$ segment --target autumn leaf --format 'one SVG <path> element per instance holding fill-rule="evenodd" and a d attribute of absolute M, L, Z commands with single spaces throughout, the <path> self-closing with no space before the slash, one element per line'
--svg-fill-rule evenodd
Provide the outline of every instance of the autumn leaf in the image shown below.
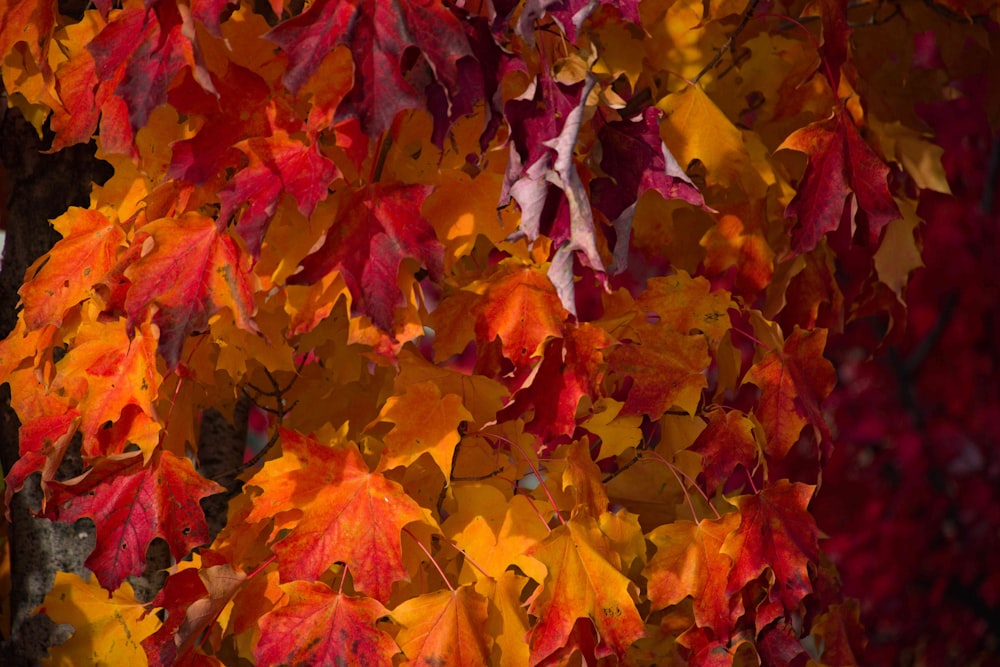
<path fill-rule="evenodd" d="M 380 471 L 411 464 L 424 453 L 429 453 L 446 479 L 450 479 L 455 448 L 460 441 L 459 426 L 461 422 L 473 420 L 472 414 L 463 406 L 461 398 L 453 393 L 442 396 L 436 384 L 428 381 L 409 385 L 402 396 L 390 397 L 380 412 L 379 420 L 394 423 L 394 427 L 384 438 L 385 448 L 378 466 Z M 412 416 L 420 414 L 422 419 L 414 420 Z"/>
<path fill-rule="evenodd" d="M 779 148 L 795 150 L 808 155 L 808 164 L 798 191 L 786 210 L 786 215 L 797 220 L 792 232 L 792 250 L 797 253 L 808 252 L 816 246 L 824 235 L 839 228 L 845 215 L 850 222 L 850 236 L 854 239 L 857 226 L 862 243 L 875 247 L 885 226 L 902 216 L 888 189 L 888 168 L 861 137 L 850 116 L 846 111 L 838 109 L 829 119 L 810 124 L 789 136 Z"/>
<path fill-rule="evenodd" d="M 250 253 L 257 258 L 269 222 L 275 212 L 280 196 L 286 192 L 296 199 L 299 211 L 306 216 L 311 215 L 317 203 L 328 195 L 328 187 L 339 172 L 331 161 L 320 154 L 315 143 L 307 145 L 279 130 L 272 137 L 248 139 L 234 146 L 247 156 L 249 164 L 235 175 L 231 182 L 219 192 L 222 204 L 218 219 L 228 221 L 240 205 L 246 204 L 247 208 L 239 216 L 236 226 L 237 231 L 244 240 Z"/>
<path fill-rule="evenodd" d="M 632 220 L 638 200 L 648 190 L 653 189 L 666 199 L 681 199 L 697 206 L 705 205 L 701 194 L 659 137 L 659 111 L 655 108 L 647 108 L 639 118 L 605 122 L 601 114 L 596 115 L 597 136 L 601 144 L 601 169 L 607 176 L 592 179 L 590 186 L 594 205 L 611 221 L 620 240 L 614 250 L 615 263 L 613 273 L 623 272 L 627 267 L 627 252 Z"/>
<path fill-rule="evenodd" d="M 107 323 L 88 322 L 80 325 L 73 349 L 57 364 L 56 386 L 76 402 L 76 408 L 82 416 L 81 429 L 84 437 L 83 451 L 89 455 L 121 453 L 127 441 L 140 445 L 148 459 L 158 441 L 160 426 L 156 421 L 155 401 L 162 380 L 157 369 L 155 354 L 156 340 L 148 324 L 140 324 L 130 338 L 123 320 L 115 320 Z M 120 433 L 112 434 L 106 427 L 119 422 L 123 428 Z"/>
<path fill-rule="evenodd" d="M 268 33 L 267 37 L 289 55 L 289 67 L 282 81 L 289 90 L 296 92 L 319 66 L 325 53 L 342 43 L 350 47 L 355 63 L 355 86 L 341 107 L 341 117 L 357 117 L 368 134 L 377 135 L 388 129 L 399 110 L 428 107 L 429 88 L 435 85 L 442 87 L 446 100 L 457 101 L 462 95 L 461 85 L 476 85 L 467 79 L 468 70 L 460 67 L 460 60 L 473 54 L 457 17 L 438 0 L 417 3 L 412 0 L 379 0 L 369 3 L 357 3 L 344 0 L 319 0 L 298 16 L 284 21 Z M 403 71 L 404 52 L 415 47 L 422 58 L 413 64 L 414 72 Z M 454 117 L 445 112 L 439 122 L 449 123 Z"/>
<path fill-rule="evenodd" d="M 146 608 L 135 600 L 131 584 L 123 583 L 113 593 L 103 589 L 95 580 L 88 583 L 75 574 L 57 571 L 54 583 L 38 611 L 46 614 L 54 623 L 71 625 L 74 629 L 73 634 L 65 643 L 51 649 L 50 665 L 71 667 L 83 661 L 93 665 L 106 665 L 119 664 L 123 660 L 132 665 L 147 665 L 146 655 L 140 642 L 154 631 L 160 623 L 154 616 L 147 614 Z"/>
<path fill-rule="evenodd" d="M 819 552 L 817 541 L 818 533 L 814 518 L 806 510 L 816 487 L 782 480 L 754 495 L 739 496 L 733 501 L 740 511 L 741 518 L 739 528 L 727 536 L 721 551 L 732 559 L 733 567 L 728 580 L 727 593 L 734 594 L 769 567 L 773 575 L 772 598 L 780 601 L 786 610 L 795 610 L 803 598 L 813 590 L 807 566 L 818 562 Z"/>
<path fill-rule="evenodd" d="M 144 464 L 142 453 L 134 452 L 104 457 L 82 475 L 69 481 L 51 483 L 52 493 L 45 516 L 53 520 L 71 522 L 83 517 L 91 518 L 97 526 L 97 545 L 85 563 L 106 590 L 115 590 L 127 576 L 142 574 L 147 546 L 156 536 L 167 540 L 173 558 L 181 560 L 195 547 L 207 544 L 209 540 L 208 527 L 199 501 L 204 497 L 225 491 L 222 487 L 201 477 L 188 460 L 162 450 L 153 455 L 148 464 Z"/>
<path fill-rule="evenodd" d="M 94 58 L 97 80 L 105 83 L 124 104 L 132 130 L 136 131 L 145 125 L 151 111 L 166 101 L 167 89 L 184 66 L 196 67 L 191 39 L 194 26 L 186 26 L 190 16 L 185 19 L 174 4 L 166 3 L 149 8 L 130 6 L 115 16 L 88 46 Z M 206 88 L 212 85 L 206 77 L 202 77 L 201 85 Z"/>
<path fill-rule="evenodd" d="M 563 324 L 567 315 L 559 300 L 554 287 L 546 276 L 531 267 L 508 261 L 478 286 L 482 291 L 483 298 L 474 304 L 470 313 L 474 319 L 477 340 L 486 343 L 500 338 L 504 357 L 512 361 L 517 369 L 531 365 L 533 358 L 539 356 L 543 344 L 549 337 L 561 337 Z"/>
<path fill-rule="evenodd" d="M 540 436 L 545 443 L 552 443 L 572 437 L 577 425 L 577 410 L 582 398 L 597 396 L 604 373 L 604 351 L 612 346 L 614 341 L 601 329 L 586 322 L 575 327 L 566 327 L 564 337 L 550 340 L 545 346 L 542 360 L 533 376 L 514 394 L 512 402 L 499 416 L 503 421 L 533 409 L 533 416 L 526 426 L 527 430 Z"/>
<path fill-rule="evenodd" d="M 732 560 L 722 549 L 727 536 L 738 527 L 740 519 L 738 513 L 730 513 L 717 520 L 703 520 L 697 524 L 689 521 L 679 521 L 657 527 L 646 537 L 658 548 L 644 571 L 649 580 L 647 591 L 655 609 L 677 604 L 690 595 L 693 599 L 694 618 L 697 626 L 710 628 L 720 637 L 728 636 L 736 620 L 742 613 L 742 604 L 733 598 L 727 587 Z"/>
<path fill-rule="evenodd" d="M 676 159 L 682 169 L 689 169 L 693 161 L 698 160 L 705 166 L 707 173 L 706 179 L 709 186 L 720 185 L 727 187 L 739 182 L 742 170 L 749 164 L 749 156 L 740 132 L 699 86 L 688 86 L 663 98 L 657 106 L 664 112 L 664 120 L 661 124 L 661 131 L 665 144 Z"/>
<path fill-rule="evenodd" d="M 287 508 L 296 507 L 302 511 L 302 518 L 288 535 L 275 542 L 272 547 L 278 557 L 283 583 L 298 579 L 315 580 L 336 562 L 344 562 L 349 569 L 358 590 L 380 601 L 388 600 L 392 583 L 409 578 L 402 562 L 400 532 L 407 524 L 426 520 L 424 513 L 399 485 L 378 473 L 371 473 L 354 444 L 326 446 L 311 438 L 282 429 L 281 444 L 286 455 L 297 459 L 299 464 L 273 473 L 274 465 L 268 464 L 246 483 L 263 490 L 247 520 L 257 522 Z"/>
<path fill-rule="evenodd" d="M 820 406 L 835 385 L 836 379 L 832 365 L 822 355 L 826 340 L 826 330 L 807 331 L 796 328 L 780 348 L 766 353 L 744 376 L 744 383 L 752 383 L 761 389 L 761 398 L 756 413 L 763 425 L 766 438 L 764 449 L 769 455 L 780 458 L 785 456 L 798 439 L 803 428 L 808 424 L 816 429 L 824 441 L 830 439 L 829 430 Z"/>
<path fill-rule="evenodd" d="M 254 283 L 236 243 L 228 234 L 220 231 L 216 221 L 195 213 L 188 213 L 179 218 L 164 218 L 145 225 L 140 232 L 152 241 L 152 249 L 131 265 L 124 273 L 133 281 L 124 302 L 130 328 L 141 319 L 146 308 L 153 305 L 153 321 L 160 330 L 158 350 L 171 370 L 180 362 L 181 349 L 190 334 L 208 329 L 208 319 L 224 307 L 229 309 L 237 326 L 251 332 L 258 332 L 253 318 L 256 308 L 253 297 Z"/>
<path fill-rule="evenodd" d="M 527 636 L 531 649 L 531 665 L 537 665 L 568 643 L 578 618 L 592 621 L 597 633 L 597 642 L 594 652 L 595 657 L 623 656 L 629 645 L 644 634 L 644 625 L 629 591 L 632 584 L 620 571 L 615 555 L 593 518 L 573 517 L 566 525 L 559 526 L 540 544 L 528 550 L 525 555 L 545 565 L 547 575 L 528 611 L 539 619 Z"/>
<path fill-rule="evenodd" d="M 716 489 L 725 482 L 740 464 L 748 471 L 752 471 L 758 455 L 758 448 L 752 432 L 753 424 L 747 417 L 737 411 L 716 410 L 709 413 L 708 425 L 690 448 L 702 455 L 706 487 L 711 490 Z"/>
<path fill-rule="evenodd" d="M 710 362 L 705 337 L 698 335 L 691 336 L 679 334 L 664 325 L 643 327 L 635 340 L 625 340 L 608 355 L 609 374 L 621 385 L 630 386 L 621 414 L 628 415 L 646 414 L 652 419 L 658 419 L 674 405 L 689 413 L 695 412 L 706 384 L 703 372 Z M 626 379 L 631 379 L 631 384 L 625 384 Z"/>
<path fill-rule="evenodd" d="M 391 637 L 376 627 L 376 620 L 388 615 L 388 610 L 371 598 L 347 595 L 335 592 L 322 582 L 296 581 L 282 584 L 281 589 L 287 596 L 287 601 L 275 609 L 262 615 L 260 619 L 261 637 L 254 650 L 254 656 L 259 664 L 326 664 L 391 665 L 393 657 L 399 650 Z"/>
<path fill-rule="evenodd" d="M 383 331 L 392 332 L 395 308 L 404 303 L 396 283 L 401 262 L 406 258 L 416 259 L 436 279 L 441 275 L 443 261 L 443 247 L 437 240 L 433 229 L 420 214 L 420 208 L 431 188 L 421 185 L 396 185 L 384 186 L 378 184 L 352 193 L 340 206 L 337 219 L 329 230 L 321 247 L 301 261 L 301 271 L 289 277 L 288 284 L 312 284 L 333 270 L 340 271 L 355 300 L 354 307 L 371 318 Z"/>
<path fill-rule="evenodd" d="M 592 208 L 574 157 L 581 124 L 588 97 L 597 80 L 589 73 L 582 81 L 563 86 L 544 71 L 534 85 L 532 98 L 519 98 L 506 103 L 506 115 L 513 126 L 511 150 L 499 205 L 506 206 L 512 198 L 517 201 L 521 214 L 521 222 L 509 240 L 526 238 L 533 243 L 544 233 L 556 248 L 548 274 L 566 310 L 576 314 L 572 268 L 574 256 L 602 275 L 605 266 L 598 252 Z"/>
<path fill-rule="evenodd" d="M 28 272 L 32 277 L 19 291 L 24 309 L 24 317 L 29 331 L 48 324 L 58 326 L 62 324 L 67 310 L 85 299 L 95 283 L 102 279 L 115 263 L 120 245 L 126 237 L 119 226 L 108 220 L 101 212 L 71 207 L 66 213 L 52 222 L 53 226 L 64 237 L 52 250 L 29 267 Z"/>
<path fill-rule="evenodd" d="M 467 584 L 453 591 L 444 590 L 426 594 L 407 600 L 393 610 L 392 618 L 403 627 L 396 639 L 407 659 L 405 664 L 420 665 L 488 665 L 492 645 L 484 631 L 487 619 L 487 600 Z"/>
<path fill-rule="evenodd" d="M 206 549 L 201 551 L 193 560 L 193 566 L 170 575 L 164 587 L 152 602 L 152 606 L 164 609 L 166 613 L 166 620 L 157 632 L 142 641 L 147 655 L 154 664 L 175 664 L 179 662 L 196 661 L 200 655 L 196 650 L 211 631 L 234 597 L 247 581 L 247 574 L 233 568 L 221 555 Z"/>

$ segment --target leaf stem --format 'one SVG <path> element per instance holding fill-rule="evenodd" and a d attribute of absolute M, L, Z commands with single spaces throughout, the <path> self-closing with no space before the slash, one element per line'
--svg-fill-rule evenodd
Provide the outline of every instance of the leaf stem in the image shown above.
<path fill-rule="evenodd" d="M 449 581 L 443 570 L 428 550 L 410 530 L 404 527 L 401 531 L 412 539 L 428 558 L 437 570 L 447 586 L 453 593 L 456 590 Z"/>

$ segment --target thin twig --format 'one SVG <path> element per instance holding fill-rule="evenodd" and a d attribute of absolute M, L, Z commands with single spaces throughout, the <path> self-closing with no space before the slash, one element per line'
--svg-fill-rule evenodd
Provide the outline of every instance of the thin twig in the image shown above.
<path fill-rule="evenodd" d="M 760 0 L 750 0 L 743 14 L 739 24 L 723 46 L 716 54 L 693 79 L 694 84 L 698 82 L 700 78 L 717 65 L 727 51 L 733 51 L 735 41 L 748 24 Z"/>

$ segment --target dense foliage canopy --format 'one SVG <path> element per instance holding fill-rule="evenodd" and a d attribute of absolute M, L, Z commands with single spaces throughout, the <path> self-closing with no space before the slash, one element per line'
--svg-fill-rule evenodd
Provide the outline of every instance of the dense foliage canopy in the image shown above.
<path fill-rule="evenodd" d="M 20 421 L 20 459 L 6 474 L 7 499 L 40 474 L 43 516 L 62 523 L 90 519 L 97 528 L 89 581 L 61 572 L 41 610 L 75 631 L 53 654 L 54 663 L 173 664 L 553 664 L 600 659 L 634 665 L 858 664 L 866 643 L 856 602 L 844 599 L 811 507 L 831 458 L 850 468 L 835 442 L 863 440 L 836 377 L 902 340 L 919 347 L 941 313 L 938 303 L 907 313 L 907 282 L 927 258 L 924 220 L 946 216 L 957 174 L 941 162 L 963 139 L 946 120 L 958 113 L 986 136 L 1000 119 L 1000 89 L 989 61 L 1000 45 L 996 11 L 989 2 L 870 2 L 751 0 L 325 0 L 257 3 L 213 0 L 99 0 L 73 17 L 40 0 L 0 0 L 0 70 L 9 105 L 52 138 L 51 151 L 93 140 L 114 171 L 85 207 L 73 207 L 51 222 L 62 238 L 24 277 L 17 328 L 0 344 L 0 372 Z M 209 412 L 222 413 L 246 436 L 246 449 L 227 462 L 198 427 Z M 132 588 L 161 540 L 171 555 L 166 584 L 149 600 Z M 205 500 L 220 493 L 228 500 L 226 525 L 213 529 Z M 75 478 L 57 474 L 66 453 L 78 448 L 84 465 Z"/>

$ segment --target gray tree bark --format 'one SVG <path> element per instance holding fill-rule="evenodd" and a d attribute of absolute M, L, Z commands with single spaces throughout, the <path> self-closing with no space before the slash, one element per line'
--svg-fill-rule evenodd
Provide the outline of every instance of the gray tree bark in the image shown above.
<path fill-rule="evenodd" d="M 75 146 L 51 155 L 41 153 L 48 147 L 16 109 L 6 108 L 6 97 L 0 103 L 0 162 L 3 190 L 0 194 L 0 207 L 6 220 L 6 241 L 0 273 L 0 338 L 6 337 L 17 320 L 18 290 L 28 266 L 60 238 L 48 222 L 72 205 L 87 206 L 92 182 L 105 180 L 110 174 L 109 165 L 94 158 L 94 145 Z M 7 605 L 12 621 L 11 631 L 0 646 L 1 663 L 12 666 L 33 665 L 46 654 L 48 647 L 65 639 L 68 629 L 58 627 L 46 617 L 32 614 L 50 589 L 57 569 L 84 574 L 83 562 L 94 546 L 93 524 L 87 520 L 74 524 L 57 524 L 32 516 L 30 509 L 38 506 L 40 492 L 36 475 L 11 501 L 11 524 L 6 526 L 10 549 L 11 571 L 11 591 Z M 19 457 L 18 436 L 19 421 L 10 406 L 9 386 L 0 386 L 0 459 L 6 472 Z M 72 474 L 73 457 L 69 457 L 63 474 Z"/>

